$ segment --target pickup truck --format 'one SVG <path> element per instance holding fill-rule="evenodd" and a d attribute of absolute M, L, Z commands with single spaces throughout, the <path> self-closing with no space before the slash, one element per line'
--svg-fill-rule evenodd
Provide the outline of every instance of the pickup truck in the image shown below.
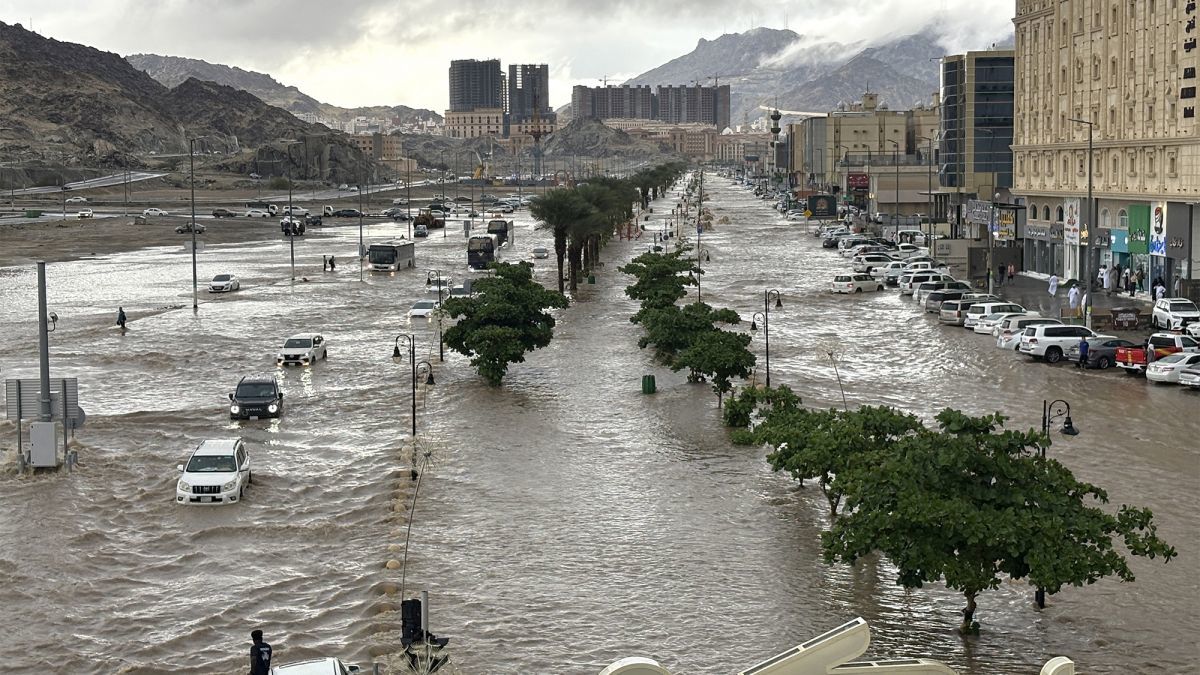
<path fill-rule="evenodd" d="M 1130 375 L 1144 375 L 1147 364 L 1147 355 L 1153 349 L 1153 361 L 1177 352 L 1200 352 L 1200 343 L 1188 336 L 1169 333 L 1155 333 L 1150 336 L 1146 344 L 1142 346 L 1126 347 L 1119 347 L 1116 352 L 1116 364 Z"/>

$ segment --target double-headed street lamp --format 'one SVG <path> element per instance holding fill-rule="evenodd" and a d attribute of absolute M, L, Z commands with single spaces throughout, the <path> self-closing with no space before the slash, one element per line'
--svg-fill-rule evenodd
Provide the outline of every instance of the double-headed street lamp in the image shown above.
<path fill-rule="evenodd" d="M 1042 434 L 1049 438 L 1051 425 L 1058 419 L 1063 419 L 1062 434 L 1069 436 L 1077 436 L 1079 432 L 1072 423 L 1070 404 L 1066 400 L 1059 399 L 1052 401 L 1043 400 L 1042 421 Z M 1045 589 L 1040 587 L 1035 592 L 1035 602 L 1038 608 L 1045 608 Z M 1045 445 L 1041 445 L 1039 452 L 1041 458 L 1045 460 Z"/>
<path fill-rule="evenodd" d="M 191 234 L 191 250 L 193 285 L 193 311 L 198 312 L 198 284 L 197 261 L 197 237 L 195 198 L 194 155 L 194 148 L 196 141 L 206 139 L 207 136 L 188 138 L 189 152 L 189 170 L 191 222 L 190 226 Z"/>
<path fill-rule="evenodd" d="M 1074 118 L 1068 120 L 1074 123 L 1087 125 L 1088 133 L 1088 173 L 1088 185 L 1087 189 L 1088 213 L 1087 227 L 1088 231 L 1088 243 L 1084 244 L 1081 237 L 1080 244 L 1080 250 L 1083 261 L 1081 265 L 1085 291 L 1091 288 L 1091 242 L 1097 240 L 1099 233 L 1096 221 L 1095 206 L 1093 195 L 1093 133 L 1095 125 L 1092 121 Z M 1091 327 L 1091 292 L 1085 292 L 1083 307 L 1086 327 Z"/>
<path fill-rule="evenodd" d="M 769 330 L 769 314 L 771 307 L 771 299 L 774 298 L 775 302 L 775 308 L 782 308 L 781 296 L 778 290 L 771 289 L 764 292 L 764 308 L 763 312 L 756 312 L 752 317 L 752 321 L 750 329 L 753 331 L 757 331 L 757 320 L 761 319 L 763 325 L 765 346 L 766 386 L 770 388 Z"/>
<path fill-rule="evenodd" d="M 444 362 L 444 347 L 442 337 L 442 324 L 441 309 L 444 285 L 442 279 L 441 270 L 430 270 L 427 274 L 427 286 L 431 286 L 436 279 L 438 291 L 438 331 L 439 353 L 439 362 Z"/>
<path fill-rule="evenodd" d="M 926 159 L 927 167 L 927 178 L 928 182 L 927 189 L 928 206 L 926 215 L 928 220 L 928 233 L 926 237 L 926 244 L 931 247 L 933 240 L 933 213 L 934 207 L 933 203 L 932 180 L 933 156 L 933 138 L 929 137 L 919 136 L 918 140 L 928 141 L 928 151 Z"/>
<path fill-rule="evenodd" d="M 697 302 L 701 303 L 701 290 L 700 277 L 702 273 L 701 261 L 708 262 L 711 260 L 708 249 L 704 248 L 697 248 L 697 256 L 696 261 L 697 273 L 695 276 L 697 284 Z"/>
<path fill-rule="evenodd" d="M 427 374 L 425 384 L 430 385 L 434 384 L 433 367 L 427 360 L 418 362 L 415 358 L 415 337 L 410 334 L 401 334 L 395 337 L 392 359 L 396 363 L 403 363 L 403 358 L 400 346 L 401 340 L 404 340 L 407 346 L 411 368 L 412 399 L 411 416 L 411 433 L 415 441 L 417 431 L 416 422 L 417 376 L 421 366 L 425 366 Z"/>

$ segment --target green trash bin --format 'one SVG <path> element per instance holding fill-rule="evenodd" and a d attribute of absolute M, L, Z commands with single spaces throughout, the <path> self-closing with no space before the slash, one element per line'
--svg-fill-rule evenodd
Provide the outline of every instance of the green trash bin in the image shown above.
<path fill-rule="evenodd" d="M 656 393 L 656 385 L 655 376 L 651 374 L 652 375 L 643 375 L 642 380 L 642 390 L 643 394 L 651 394 Z"/>
<path fill-rule="evenodd" d="M 596 279 L 594 274 L 590 274 L 588 277 L 587 282 L 589 284 L 594 284 L 596 283 Z"/>

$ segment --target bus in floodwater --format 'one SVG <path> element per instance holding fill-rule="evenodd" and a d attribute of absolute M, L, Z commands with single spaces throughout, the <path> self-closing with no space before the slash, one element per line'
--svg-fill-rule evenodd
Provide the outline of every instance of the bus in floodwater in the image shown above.
<path fill-rule="evenodd" d="M 510 237 L 513 227 L 513 221 L 502 219 L 493 219 L 488 221 L 487 226 L 487 232 L 496 236 L 496 245 L 503 246 L 509 242 Z"/>
<path fill-rule="evenodd" d="M 468 266 L 474 270 L 485 270 L 489 264 L 495 261 L 497 245 L 495 235 L 488 234 L 486 235 L 472 235 L 468 241 L 467 254 Z"/>
<path fill-rule="evenodd" d="M 394 272 L 402 269 L 415 267 L 415 243 L 401 240 L 395 240 L 386 242 L 374 243 L 369 246 L 367 254 L 369 269 L 373 271 L 381 271 Z"/>

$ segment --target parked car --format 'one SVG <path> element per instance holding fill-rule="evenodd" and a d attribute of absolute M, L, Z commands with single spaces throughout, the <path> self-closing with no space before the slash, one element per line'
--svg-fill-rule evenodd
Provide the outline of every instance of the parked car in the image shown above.
<path fill-rule="evenodd" d="M 964 292 L 960 290 L 954 290 L 945 289 L 930 291 L 925 297 L 923 308 L 926 313 L 940 314 L 942 302 L 957 300 L 963 298 Z"/>
<path fill-rule="evenodd" d="M 1148 337 L 1146 344 L 1118 349 L 1116 356 L 1116 363 L 1130 375 L 1139 375 L 1145 372 L 1147 365 L 1147 356 L 1152 353 L 1152 362 L 1178 352 L 1195 352 L 1200 351 L 1200 343 L 1195 339 L 1189 336 L 1170 333 L 1154 333 Z"/>
<path fill-rule="evenodd" d="M 1189 367 L 1180 371 L 1179 380 L 1179 384 L 1183 386 L 1188 387 L 1194 390 L 1200 390 L 1200 367 Z"/>
<path fill-rule="evenodd" d="M 549 249 L 545 247 L 536 247 L 532 249 L 532 257 L 536 259 L 545 259 L 549 257 Z"/>
<path fill-rule="evenodd" d="M 934 291 L 960 291 L 964 293 L 971 291 L 969 284 L 956 280 L 954 281 L 933 281 L 920 284 L 914 291 L 914 298 L 918 303 L 923 303 L 927 296 Z"/>
<path fill-rule="evenodd" d="M 268 217 L 271 215 L 268 211 L 260 209 L 248 209 L 244 214 L 245 217 Z"/>
<path fill-rule="evenodd" d="M 1035 359 L 1041 359 L 1049 363 L 1057 363 L 1063 359 L 1067 349 L 1078 344 L 1081 338 L 1086 337 L 1090 340 L 1111 339 L 1116 336 L 1102 336 L 1083 326 L 1050 324 L 1052 325 L 1036 325 L 1028 326 L 1020 339 L 1019 352 Z"/>
<path fill-rule="evenodd" d="M 472 201 L 471 197 L 465 195 L 462 195 L 454 197 L 454 201 L 460 203 L 471 203 Z"/>
<path fill-rule="evenodd" d="M 280 214 L 294 216 L 306 216 L 309 214 L 309 210 L 303 207 L 293 205 L 291 206 L 285 206 L 280 209 Z"/>
<path fill-rule="evenodd" d="M 885 265 L 892 262 L 891 258 L 885 255 L 877 253 L 870 253 L 865 255 L 859 254 L 852 259 L 852 269 L 856 272 L 869 274 L 876 266 Z"/>
<path fill-rule="evenodd" d="M 313 365 L 317 360 L 327 360 L 327 341 L 322 335 L 313 333 L 302 333 L 291 336 L 287 339 L 276 357 L 276 366 L 283 366 L 294 365 L 305 366 Z"/>
<path fill-rule="evenodd" d="M 143 211 L 141 215 L 148 217 L 154 217 L 165 216 L 170 215 L 166 211 L 158 208 L 152 207 L 153 208 L 148 208 Z"/>
<path fill-rule="evenodd" d="M 1089 340 L 1088 358 L 1085 367 L 1101 369 L 1109 369 L 1115 362 L 1118 348 L 1138 347 L 1135 343 L 1125 339 L 1113 338 L 1113 339 L 1093 341 Z M 1067 359 L 1075 363 L 1080 362 L 1080 350 L 1078 344 L 1067 349 Z"/>
<path fill-rule="evenodd" d="M 963 323 L 963 328 L 973 329 L 978 322 L 984 317 L 996 313 L 1023 313 L 1026 311 L 1023 306 L 1013 303 L 979 302 L 972 305 L 968 310 Z"/>
<path fill-rule="evenodd" d="M 243 498 L 245 488 L 252 482 L 252 474 L 247 450 L 242 438 L 212 439 L 202 441 L 192 452 L 186 464 L 177 467 L 181 474 L 176 485 L 176 502 L 184 504 L 226 504 L 238 502 Z"/>
<path fill-rule="evenodd" d="M 93 218 L 93 211 L 90 209 L 82 209 L 77 212 L 76 217 L 79 219 L 88 219 Z"/>
<path fill-rule="evenodd" d="M 273 667 L 269 675 L 351 675 L 362 672 L 359 665 L 347 664 L 335 657 L 329 657 L 296 662 Z"/>
<path fill-rule="evenodd" d="M 251 375 L 241 378 L 234 392 L 229 393 L 230 406 L 229 410 L 231 419 L 258 419 L 264 417 L 281 417 L 283 410 L 283 394 L 274 375 Z"/>
<path fill-rule="evenodd" d="M 408 312 L 408 319 L 419 318 L 430 318 L 434 312 L 438 307 L 438 302 L 431 300 L 419 300 L 412 306 Z"/>
<path fill-rule="evenodd" d="M 208 290 L 210 293 L 227 292 L 235 291 L 240 289 L 240 282 L 235 275 L 228 274 L 218 274 L 213 277 L 209 284 Z"/>
<path fill-rule="evenodd" d="M 77 196 L 66 198 L 65 203 L 68 204 L 87 203 L 88 201 L 87 197 Z"/>
<path fill-rule="evenodd" d="M 206 230 L 206 226 L 200 223 L 189 222 L 180 225 L 175 228 L 175 232 L 179 234 L 191 234 L 194 228 L 196 234 L 203 234 Z"/>
<path fill-rule="evenodd" d="M 942 302 L 939 310 L 938 317 L 939 323 L 949 325 L 961 326 L 965 318 L 967 311 L 976 301 L 967 299 L 961 299 L 955 300 L 947 300 Z"/>
<path fill-rule="evenodd" d="M 897 244 L 892 254 L 899 259 L 905 259 L 923 255 L 925 250 L 921 247 L 913 244 L 905 243 Z"/>
<path fill-rule="evenodd" d="M 332 217 L 339 218 L 359 218 L 362 214 L 358 209 L 348 208 L 346 209 L 340 209 L 332 212 Z M 389 217 L 394 214 L 388 213 Z"/>
<path fill-rule="evenodd" d="M 413 229 L 413 237 L 415 238 L 428 236 L 428 229 L 426 225 L 422 223 L 414 224 Z"/>
<path fill-rule="evenodd" d="M 1200 367 L 1200 353 L 1179 352 L 1165 357 L 1150 364 L 1146 369 L 1146 376 L 1148 380 L 1153 382 L 1178 384 L 1182 372 L 1185 368 Z"/>
<path fill-rule="evenodd" d="M 1029 315 L 1020 317 L 1007 318 L 997 327 L 996 346 L 999 348 L 1017 351 L 1022 337 L 1026 328 L 1038 325 L 1063 325 L 1059 319 Z"/>
<path fill-rule="evenodd" d="M 977 334 L 981 334 L 990 335 L 994 337 L 998 334 L 998 327 L 1002 321 L 1008 318 L 1027 315 L 1025 310 L 1010 312 L 996 311 L 980 318 L 973 326 L 973 331 Z"/>
<path fill-rule="evenodd" d="M 1154 306 L 1151 317 L 1151 327 L 1166 330 L 1182 330 L 1193 323 L 1200 322 L 1200 308 L 1188 298 L 1164 298 L 1157 301 Z"/>
<path fill-rule="evenodd" d="M 1188 325 L 1184 331 L 1185 334 L 1196 339 L 1200 340 L 1200 322 L 1196 322 Z"/>
<path fill-rule="evenodd" d="M 850 275 L 836 275 L 831 283 L 830 290 L 836 293 L 860 293 L 866 291 L 882 291 L 884 286 L 881 282 L 870 275 L 866 274 L 854 274 Z"/>
<path fill-rule="evenodd" d="M 393 206 L 407 206 L 409 202 L 407 198 L 396 198 L 391 201 Z"/>
<path fill-rule="evenodd" d="M 896 261 L 873 268 L 871 274 L 877 277 L 887 285 L 894 285 L 898 283 L 898 278 L 904 271 L 904 263 L 900 261 Z"/>
<path fill-rule="evenodd" d="M 898 285 L 899 285 L 900 294 L 910 296 L 914 294 L 916 289 L 920 284 L 928 282 L 949 281 L 955 281 L 952 277 L 938 272 L 927 270 L 919 271 L 910 271 L 899 277 Z"/>
<path fill-rule="evenodd" d="M 232 217 L 236 217 L 237 214 L 233 211 L 229 209 L 223 208 L 217 208 L 212 210 L 211 214 L 213 218 Z"/>
<path fill-rule="evenodd" d="M 340 184 L 337 189 L 340 191 L 348 191 L 350 187 L 348 184 Z"/>

